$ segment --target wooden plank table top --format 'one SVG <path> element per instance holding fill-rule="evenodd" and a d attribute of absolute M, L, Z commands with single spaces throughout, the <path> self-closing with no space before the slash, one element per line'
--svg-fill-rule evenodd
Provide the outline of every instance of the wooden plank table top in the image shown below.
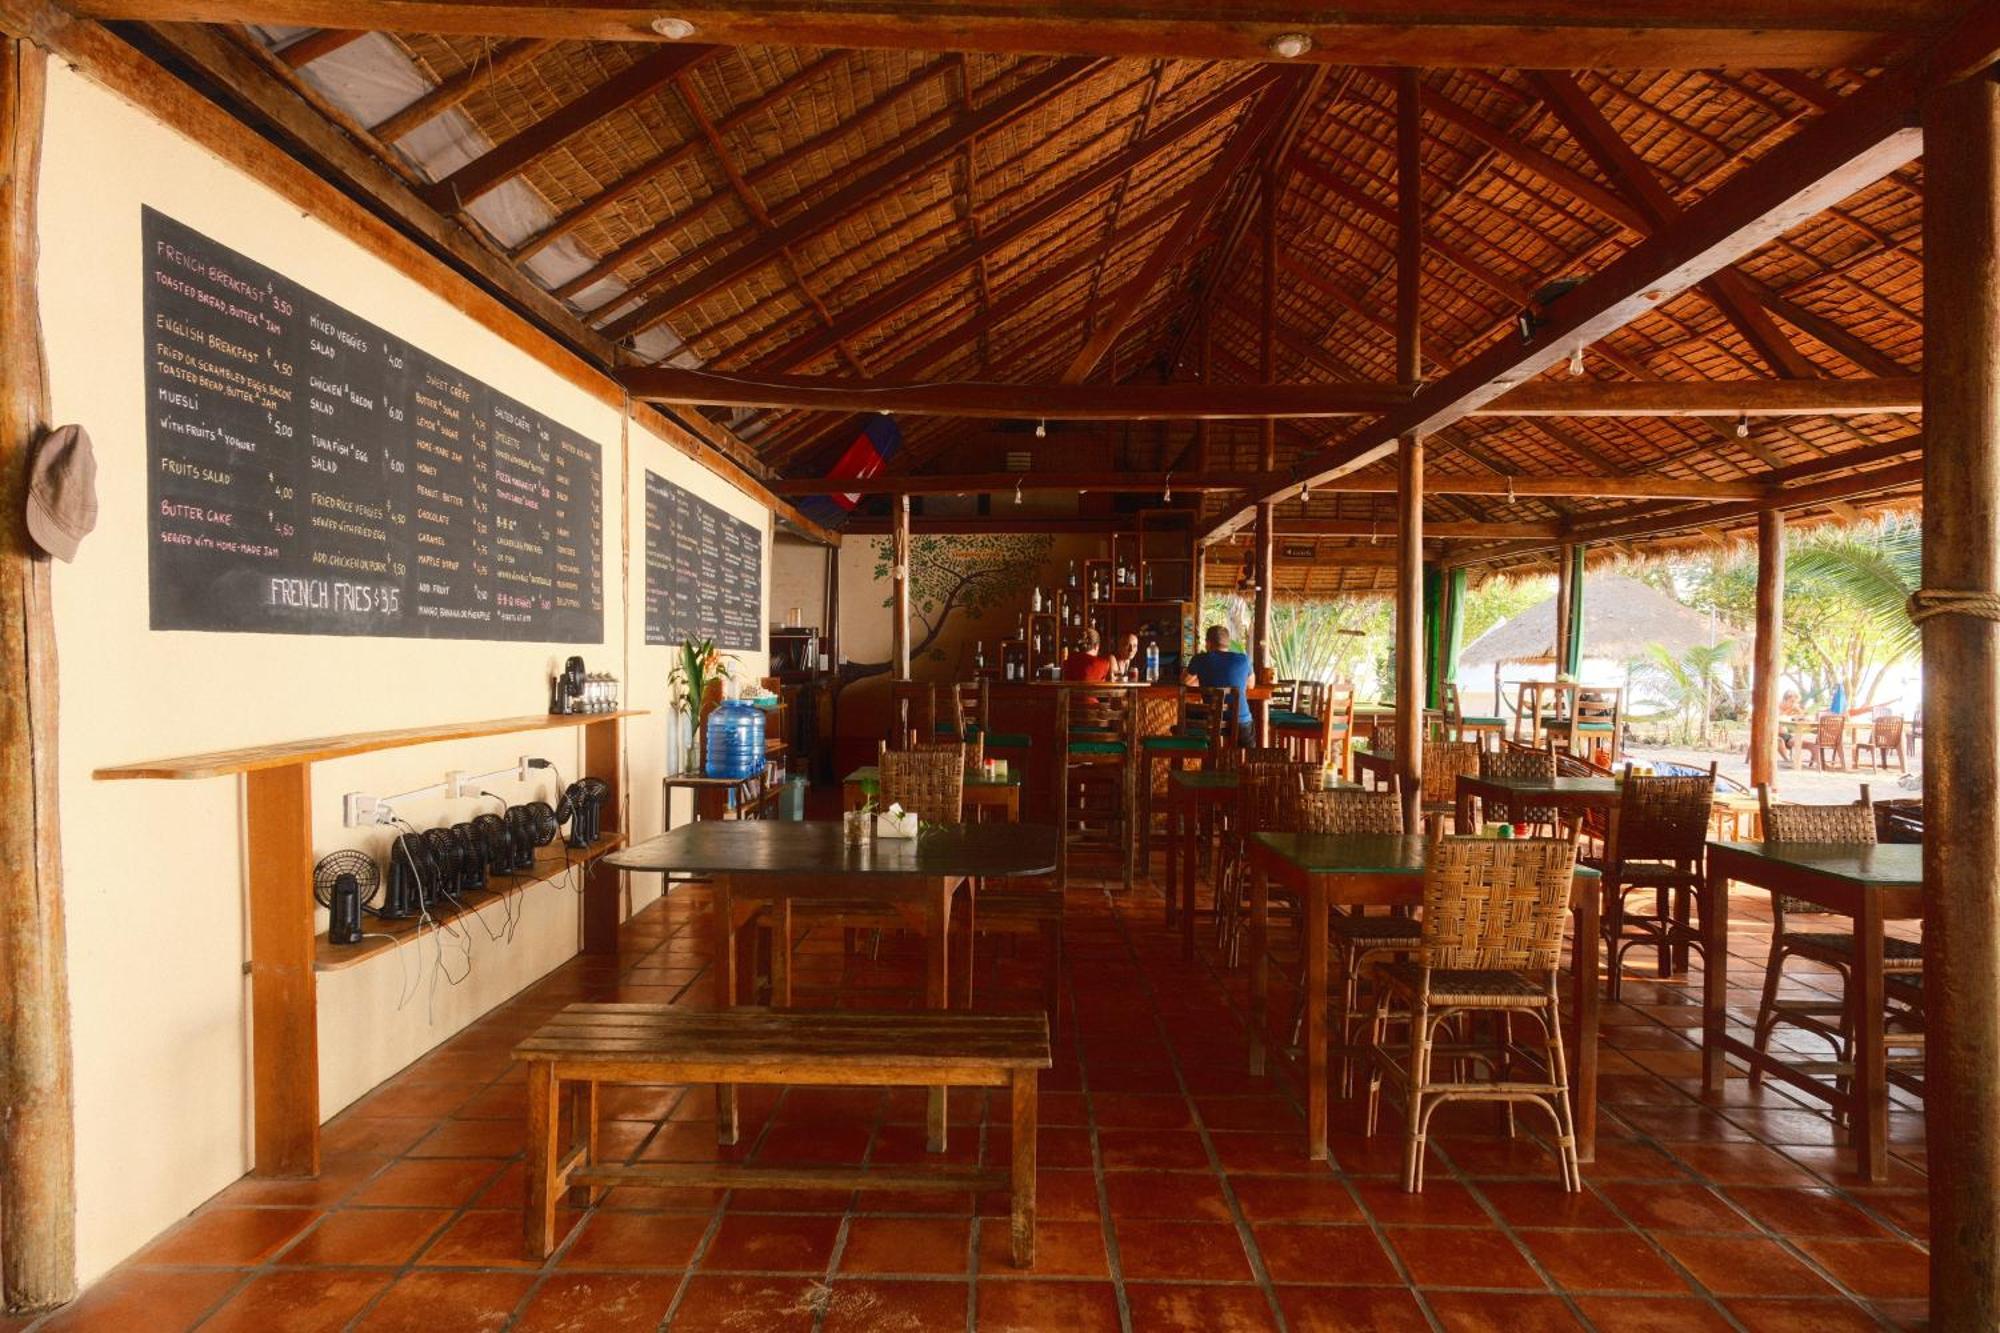
<path fill-rule="evenodd" d="M 1858 845 L 1722 841 L 1707 844 L 1707 886 L 1701 915 L 1706 959 L 1725 959 L 1728 942 L 1729 885 L 1732 880 L 1807 901 L 1853 919 L 1855 941 L 1849 1000 L 1859 1019 L 1854 1036 L 1854 1070 L 1846 1091 L 1811 1077 L 1728 1032 L 1727 969 L 1711 961 L 1705 968 L 1703 1031 L 1703 1091 L 1722 1093 L 1727 1076 L 1727 1057 L 1732 1055 L 1848 1112 L 1861 1174 L 1873 1184 L 1886 1180 L 1888 1167 L 1884 946 L 1884 922 L 1923 918 L 1923 846 L 1912 844 Z"/>
<path fill-rule="evenodd" d="M 1420 902 L 1427 844 L 1422 835 L 1358 835 L 1258 833 L 1251 840 L 1251 1073 L 1262 1074 L 1266 1058 L 1270 973 L 1268 951 L 1269 884 L 1274 880 L 1298 895 L 1303 908 L 1306 957 L 1306 1058 L 1308 1150 L 1314 1161 L 1327 1159 L 1328 1075 L 1329 913 L 1333 906 L 1414 906 Z M 1572 1090 L 1579 1160 L 1594 1161 L 1595 1142 L 1601 894 L 1598 872 L 1579 865 L 1574 878 L 1570 1005 L 1576 1026 Z"/>

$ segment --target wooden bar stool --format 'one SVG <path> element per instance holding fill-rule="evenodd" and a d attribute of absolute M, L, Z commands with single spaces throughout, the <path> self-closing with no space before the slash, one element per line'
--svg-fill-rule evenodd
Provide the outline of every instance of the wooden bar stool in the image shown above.
<path fill-rule="evenodd" d="M 1134 691 L 1079 684 L 1059 686 L 1056 733 L 1060 746 L 1058 800 L 1058 885 L 1067 889 L 1072 832 L 1097 835 L 1099 845 L 1115 849 L 1122 863 L 1122 883 L 1128 891 L 1133 883 L 1136 840 L 1137 709 Z"/>
<path fill-rule="evenodd" d="M 1622 776 L 1618 819 L 1610 828 L 1605 856 L 1598 863 L 1603 873 L 1603 932 L 1606 940 L 1607 996 L 1615 1001 L 1621 995 L 1622 957 L 1632 947 L 1649 943 L 1659 950 L 1659 976 L 1666 977 L 1685 970 L 1689 950 L 1701 950 L 1701 940 L 1692 923 L 1695 903 L 1704 890 L 1706 845 L 1715 789 L 1715 768 L 1700 776 L 1636 776 L 1628 762 Z M 1656 905 L 1653 913 L 1629 913 L 1626 898 L 1635 891 L 1653 891 Z"/>
<path fill-rule="evenodd" d="M 1230 691 L 1222 688 L 1194 690 L 1181 686 L 1172 699 L 1149 698 L 1141 699 L 1140 744 L 1145 763 L 1140 792 L 1141 808 L 1138 857 L 1140 868 L 1149 875 L 1155 798 L 1164 795 L 1170 773 L 1193 766 L 1210 767 L 1216 763 L 1223 743 L 1222 716 Z"/>
<path fill-rule="evenodd" d="M 894 681 L 891 685 L 891 714 L 886 736 L 888 748 L 893 751 L 913 749 L 919 741 L 928 741 L 934 738 L 937 724 L 936 687 L 932 682 Z"/>

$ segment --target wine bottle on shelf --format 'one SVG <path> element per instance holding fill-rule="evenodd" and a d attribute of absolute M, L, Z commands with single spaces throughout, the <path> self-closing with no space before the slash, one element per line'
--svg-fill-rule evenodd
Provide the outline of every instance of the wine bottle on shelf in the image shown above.
<path fill-rule="evenodd" d="M 1067 585 L 1073 592 L 1078 586 L 1078 579 L 1076 562 L 1072 559 L 1068 564 Z"/>
<path fill-rule="evenodd" d="M 977 641 L 975 649 L 975 668 L 977 672 L 983 673 L 986 665 L 982 640 Z"/>
<path fill-rule="evenodd" d="M 1040 614 L 1044 609 L 1041 589 L 1037 585 L 1032 591 L 1031 609 L 1033 613 Z"/>

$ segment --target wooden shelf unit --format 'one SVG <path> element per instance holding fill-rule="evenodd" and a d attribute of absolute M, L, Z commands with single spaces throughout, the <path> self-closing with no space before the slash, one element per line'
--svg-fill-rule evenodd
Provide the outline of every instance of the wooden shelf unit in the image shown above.
<path fill-rule="evenodd" d="M 194 780 L 240 775 L 243 780 L 250 955 L 254 1172 L 265 1177 L 311 1177 L 320 1171 L 320 1126 L 317 990 L 323 940 L 316 932 L 311 771 L 316 762 L 393 749 L 510 734 L 583 728 L 583 772 L 606 782 L 604 851 L 622 838 L 622 721 L 646 710 L 624 710 L 610 713 L 530 716 L 322 737 L 99 768 L 96 780 Z M 615 954 L 620 903 L 619 874 L 604 866 L 596 848 L 587 860 L 581 905 L 583 950 Z M 510 886 L 485 898 L 494 901 L 518 889 Z M 342 946 L 340 952 L 361 952 L 363 946 Z"/>
<path fill-rule="evenodd" d="M 537 885 L 567 874 L 573 867 L 587 867 L 591 862 L 627 844 L 627 835 L 620 833 L 603 836 L 586 848 L 574 849 L 560 839 L 537 851 L 532 870 L 489 877 L 489 888 L 454 895 L 458 903 L 433 909 L 428 918 L 387 919 L 364 916 L 364 938 L 352 945 L 333 944 L 325 932 L 316 936 L 314 968 L 318 973 L 343 970 L 416 938 L 423 930 L 444 926 L 490 905 L 501 904 Z"/>

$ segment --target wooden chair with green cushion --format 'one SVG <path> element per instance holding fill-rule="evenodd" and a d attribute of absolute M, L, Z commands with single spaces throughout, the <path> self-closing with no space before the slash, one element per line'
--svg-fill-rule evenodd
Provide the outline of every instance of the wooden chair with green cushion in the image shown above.
<path fill-rule="evenodd" d="M 1023 765 L 1025 753 L 1031 749 L 1031 738 L 1025 733 L 992 732 L 989 727 L 990 702 L 988 681 L 982 678 L 973 681 L 959 682 L 948 687 L 954 728 L 959 738 L 968 741 L 980 738 L 985 755 L 998 758 L 1008 758 L 1018 767 Z"/>
<path fill-rule="evenodd" d="M 1138 856 L 1139 866 L 1150 874 L 1155 799 L 1164 796 L 1170 772 L 1191 767 L 1211 767 L 1220 751 L 1223 732 L 1216 726 L 1229 691 L 1178 687 L 1172 697 L 1142 696 L 1138 705 L 1140 716 L 1137 728 L 1144 761 L 1140 795 L 1141 805 Z"/>
<path fill-rule="evenodd" d="M 1498 715 L 1465 715 L 1462 709 L 1460 692 L 1457 684 L 1448 682 L 1443 685 L 1443 707 L 1446 738 L 1459 741 L 1470 740 L 1484 744 L 1490 735 L 1496 743 L 1505 735 L 1506 721 Z"/>
<path fill-rule="evenodd" d="M 1325 763 L 1336 721 L 1333 709 L 1336 691 L 1317 681 L 1296 680 L 1278 683 L 1267 707 L 1267 726 L 1272 743 L 1284 746 L 1294 760 Z M 1352 692 L 1347 690 L 1345 713 L 1351 727 Z"/>
<path fill-rule="evenodd" d="M 1134 879 L 1138 756 L 1136 691 L 1068 684 L 1059 686 L 1056 735 L 1063 750 L 1058 761 L 1058 884 L 1067 888 L 1072 832 L 1102 832 L 1104 844 L 1116 850 L 1122 865 L 1122 882 L 1129 891 Z"/>
<path fill-rule="evenodd" d="M 1587 687 L 1575 691 L 1572 710 L 1568 717 L 1552 719 L 1545 724 L 1544 731 L 1567 750 L 1588 757 L 1601 745 L 1606 749 L 1610 763 L 1615 766 L 1621 750 L 1620 736 L 1622 720 L 1622 689 L 1614 687 Z"/>

